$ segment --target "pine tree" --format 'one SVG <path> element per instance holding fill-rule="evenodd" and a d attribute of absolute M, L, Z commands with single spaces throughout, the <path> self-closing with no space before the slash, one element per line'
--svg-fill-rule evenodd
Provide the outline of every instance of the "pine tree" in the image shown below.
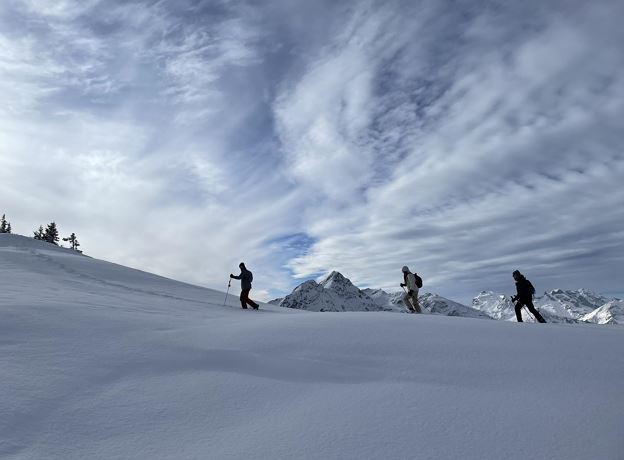
<path fill-rule="evenodd" d="M 40 226 L 39 229 L 33 232 L 34 234 L 34 239 L 43 241 L 45 236 L 43 226 Z"/>
<path fill-rule="evenodd" d="M 47 227 L 45 231 L 44 238 L 45 241 L 52 244 L 58 245 L 59 237 L 58 229 L 57 228 L 55 222 L 51 222 Z"/>
<path fill-rule="evenodd" d="M 11 232 L 7 230 L 10 229 L 10 224 L 7 222 L 5 214 L 3 214 L 1 219 L 0 220 L 0 233 L 9 233 Z"/>
<path fill-rule="evenodd" d="M 11 224 L 9 221 L 7 224 L 7 229 L 6 233 L 10 234 L 12 233 L 12 229 Z"/>
<path fill-rule="evenodd" d="M 74 232 L 69 237 L 65 238 L 63 238 L 63 241 L 66 241 L 70 243 L 71 247 L 71 249 L 76 251 L 81 252 L 78 248 L 80 245 Z"/>

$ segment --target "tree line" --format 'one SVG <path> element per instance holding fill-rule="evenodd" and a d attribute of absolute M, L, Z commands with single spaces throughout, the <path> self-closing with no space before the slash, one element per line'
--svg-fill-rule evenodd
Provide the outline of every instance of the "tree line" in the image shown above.
<path fill-rule="evenodd" d="M 53 221 L 44 228 L 41 224 L 38 229 L 33 232 L 34 234 L 33 238 L 40 241 L 44 241 L 58 246 L 60 238 L 58 229 L 56 223 Z M 69 237 L 62 238 L 62 241 L 68 242 L 71 249 L 81 253 L 82 251 L 78 249 L 80 244 L 75 234 L 73 231 Z M 0 220 L 0 233 L 12 233 L 11 224 L 6 218 L 5 213 Z"/>

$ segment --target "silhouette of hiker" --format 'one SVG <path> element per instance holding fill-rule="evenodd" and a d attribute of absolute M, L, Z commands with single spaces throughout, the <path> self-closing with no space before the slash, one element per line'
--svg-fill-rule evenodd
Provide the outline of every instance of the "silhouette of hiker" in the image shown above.
<path fill-rule="evenodd" d="M 241 304 L 243 309 L 247 309 L 247 303 L 254 309 L 258 309 L 259 305 L 255 302 L 249 298 L 249 293 L 252 287 L 253 276 L 252 272 L 246 269 L 245 265 L 242 261 L 239 265 L 241 271 L 240 275 L 236 276 L 230 273 L 230 278 L 234 279 L 241 280 L 241 291 L 240 298 Z"/>
<path fill-rule="evenodd" d="M 400 283 L 401 287 L 407 287 L 407 294 L 403 297 L 403 301 L 407 307 L 410 312 L 418 313 L 422 313 L 421 307 L 420 307 L 418 299 L 419 286 L 417 285 L 416 275 L 410 272 L 408 266 L 403 266 L 402 270 L 404 278 L 404 283 Z"/>
<path fill-rule="evenodd" d="M 533 316 L 541 323 L 547 323 L 541 315 L 535 308 L 533 304 L 532 298 L 535 293 L 535 289 L 529 280 L 524 277 L 518 270 L 515 270 L 512 275 L 516 284 L 517 295 L 511 298 L 514 303 L 515 301 L 515 313 L 518 322 L 523 322 L 522 315 L 522 305 L 526 306 Z"/>

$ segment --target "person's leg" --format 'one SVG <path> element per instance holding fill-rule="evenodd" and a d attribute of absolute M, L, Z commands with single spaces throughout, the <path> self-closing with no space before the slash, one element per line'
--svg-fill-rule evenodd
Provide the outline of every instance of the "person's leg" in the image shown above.
<path fill-rule="evenodd" d="M 522 304 L 518 299 L 515 304 L 515 311 L 516 317 L 518 322 L 523 322 L 522 315 Z"/>
<path fill-rule="evenodd" d="M 422 310 L 419 303 L 418 298 L 418 293 L 413 293 L 411 297 L 412 303 L 414 307 L 415 312 L 418 313 L 422 313 Z"/>
<path fill-rule="evenodd" d="M 249 298 L 249 289 L 247 292 L 247 304 L 248 304 L 254 309 L 258 309 L 259 307 L 259 305 L 255 302 Z"/>
<path fill-rule="evenodd" d="M 242 291 L 241 289 L 240 299 L 241 305 L 243 309 L 247 309 L 247 305 L 248 299 L 249 290 L 247 289 L 243 289 Z"/>
<path fill-rule="evenodd" d="M 546 323 L 546 322 L 539 312 L 536 310 L 531 299 L 527 299 L 525 303 L 530 312 L 536 319 L 539 323 Z"/>
<path fill-rule="evenodd" d="M 410 312 L 414 311 L 414 307 L 411 302 L 411 300 L 409 294 L 406 293 L 404 297 L 403 295 L 403 301 L 407 308 Z"/>

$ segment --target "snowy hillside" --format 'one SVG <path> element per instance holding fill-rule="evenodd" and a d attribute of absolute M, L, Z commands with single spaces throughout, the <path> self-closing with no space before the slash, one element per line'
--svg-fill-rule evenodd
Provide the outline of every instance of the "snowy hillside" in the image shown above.
<path fill-rule="evenodd" d="M 582 324 L 521 324 L 434 315 L 388 314 L 384 312 L 319 313 L 262 305 L 259 311 L 240 309 L 235 291 L 224 304 L 224 294 L 86 257 L 23 237 L 0 234 L 0 458 L 9 460 L 212 459 L 483 459 L 620 460 L 624 451 L 624 399 L 619 397 L 624 376 L 624 329 Z"/>

